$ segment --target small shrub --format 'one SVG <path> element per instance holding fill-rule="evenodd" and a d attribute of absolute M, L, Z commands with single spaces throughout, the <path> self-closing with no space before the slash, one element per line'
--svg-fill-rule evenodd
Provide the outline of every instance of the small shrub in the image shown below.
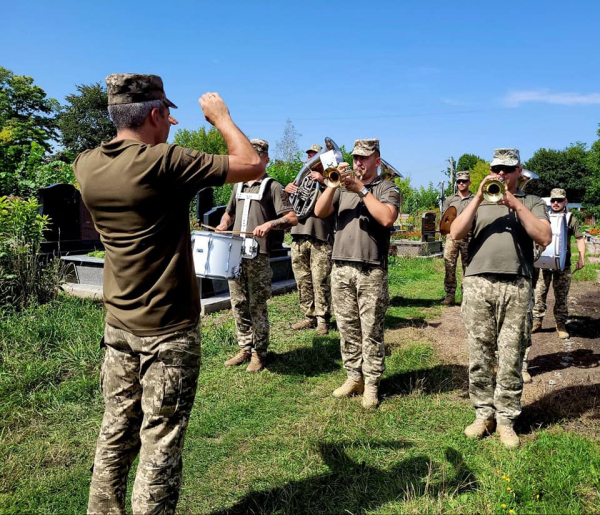
<path fill-rule="evenodd" d="M 59 260 L 42 260 L 38 254 L 43 235 L 48 223 L 48 217 L 38 214 L 39 204 L 33 199 L 26 200 L 16 197 L 5 197 L 0 197 L 0 308 L 12 307 L 17 310 L 34 303 L 44 303 L 55 298 L 58 291 L 58 286 L 62 273 L 62 268 Z"/>

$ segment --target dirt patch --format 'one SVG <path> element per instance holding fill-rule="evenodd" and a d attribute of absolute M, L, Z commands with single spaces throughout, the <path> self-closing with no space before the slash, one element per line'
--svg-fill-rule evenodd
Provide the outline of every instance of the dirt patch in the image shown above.
<path fill-rule="evenodd" d="M 527 432 L 559 422 L 567 429 L 598 438 L 600 422 L 600 292 L 596 282 L 579 282 L 572 284 L 569 296 L 569 310 L 570 316 L 567 326 L 571 338 L 565 340 L 558 339 L 553 315 L 554 297 L 551 289 L 548 298 L 548 313 L 544 319 L 542 331 L 533 335 L 531 351 L 529 357 L 529 369 L 533 382 L 525 385 L 522 399 L 523 411 L 519 424 L 522 431 Z M 426 329 L 431 336 L 437 354 L 445 364 L 468 366 L 468 356 L 465 327 L 462 322 L 459 306 L 444 309 L 441 318 L 432 322 Z"/>

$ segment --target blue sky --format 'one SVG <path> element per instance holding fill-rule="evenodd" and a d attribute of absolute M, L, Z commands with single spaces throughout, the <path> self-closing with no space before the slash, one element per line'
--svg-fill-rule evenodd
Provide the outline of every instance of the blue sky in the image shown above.
<path fill-rule="evenodd" d="M 274 148 L 289 117 L 301 136 L 299 143 L 303 149 L 327 136 L 350 149 L 355 138 L 379 137 L 383 157 L 418 185 L 442 181 L 447 158 L 471 152 L 489 160 L 495 147 L 518 147 L 525 161 L 539 148 L 563 148 L 575 141 L 594 142 L 600 118 L 600 69 L 598 65 L 600 1 L 580 1 L 354 1 L 238 1 L 202 2 L 182 1 L 0 0 L 3 23 L 0 64 L 18 74 L 30 75 L 51 96 L 64 103 L 64 97 L 75 91 L 75 85 L 103 81 L 106 75 L 117 72 L 154 73 L 162 76 L 168 97 L 180 107 L 175 114 L 183 128 L 196 129 L 206 123 L 196 100 L 205 91 L 219 91 L 229 106 L 234 120 L 248 136 L 266 138 Z"/>

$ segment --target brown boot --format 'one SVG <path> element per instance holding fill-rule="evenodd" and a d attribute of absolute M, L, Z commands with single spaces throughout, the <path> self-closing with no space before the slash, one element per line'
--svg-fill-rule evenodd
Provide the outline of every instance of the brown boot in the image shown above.
<path fill-rule="evenodd" d="M 514 449 L 520 446 L 520 440 L 518 436 L 515 432 L 512 425 L 506 425 L 498 424 L 497 431 L 500 437 L 500 440 L 507 449 Z"/>
<path fill-rule="evenodd" d="M 542 319 L 538 318 L 536 318 L 533 320 L 532 331 L 530 332 L 535 333 L 541 331 L 542 327 Z"/>
<path fill-rule="evenodd" d="M 294 324 L 290 327 L 294 330 L 301 330 L 305 329 L 314 328 L 316 325 L 316 320 L 312 318 L 307 318 Z"/>
<path fill-rule="evenodd" d="M 253 352 L 251 358 L 250 363 L 246 369 L 246 372 L 253 373 L 262 371 L 265 367 L 266 357 Z"/>
<path fill-rule="evenodd" d="M 464 430 L 465 435 L 469 438 L 483 438 L 486 434 L 490 434 L 494 431 L 495 425 L 495 419 L 488 419 L 476 418 L 475 421 Z"/>
<path fill-rule="evenodd" d="M 378 387 L 373 385 L 366 385 L 364 389 L 363 397 L 361 402 L 363 409 L 375 409 L 379 405 L 378 392 Z"/>
<path fill-rule="evenodd" d="M 240 352 L 230 359 L 224 363 L 226 367 L 238 366 L 248 361 L 250 361 L 251 357 L 251 353 L 244 350 L 241 350 Z"/>
<path fill-rule="evenodd" d="M 522 375 L 523 383 L 528 384 L 532 382 L 532 378 L 527 369 L 525 367 L 522 371 Z"/>
<path fill-rule="evenodd" d="M 442 300 L 441 305 L 451 306 L 455 305 L 455 296 L 453 295 L 447 295 L 443 301 Z"/>
<path fill-rule="evenodd" d="M 340 398 L 349 397 L 355 394 L 362 394 L 364 390 L 364 382 L 362 376 L 358 381 L 348 378 L 343 385 L 335 390 L 332 395 L 336 398 Z"/>
<path fill-rule="evenodd" d="M 329 333 L 329 329 L 328 324 L 326 321 L 318 321 L 316 330 L 316 334 L 322 335 L 326 335 Z"/>
<path fill-rule="evenodd" d="M 560 339 L 568 339 L 570 335 L 569 334 L 566 329 L 565 323 L 556 323 L 556 328 L 558 335 Z"/>

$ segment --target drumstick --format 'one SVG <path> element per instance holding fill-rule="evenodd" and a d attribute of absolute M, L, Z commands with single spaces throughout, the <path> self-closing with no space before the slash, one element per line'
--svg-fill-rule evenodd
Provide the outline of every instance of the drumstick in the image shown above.
<path fill-rule="evenodd" d="M 216 232 L 218 232 L 226 234 L 252 234 L 252 231 L 219 231 L 214 227 L 205 224 L 201 224 L 202 227 L 210 229 Z"/>

